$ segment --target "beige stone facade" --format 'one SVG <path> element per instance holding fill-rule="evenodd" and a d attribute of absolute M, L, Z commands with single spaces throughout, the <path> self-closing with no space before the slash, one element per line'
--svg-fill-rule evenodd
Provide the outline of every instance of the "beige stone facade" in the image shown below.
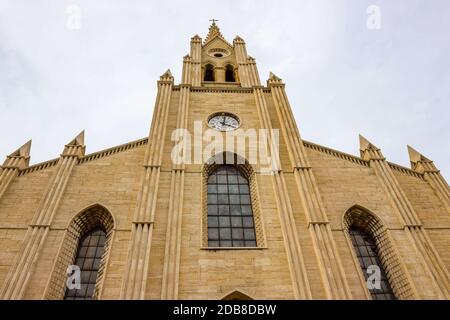
<path fill-rule="evenodd" d="M 248 297 L 255 299 L 372 299 L 349 235 L 349 227 L 354 224 L 365 229 L 375 240 L 381 262 L 397 299 L 450 299 L 450 188 L 432 162 L 410 147 L 411 169 L 388 162 L 378 148 L 360 136 L 361 156 L 354 156 L 303 140 L 297 128 L 282 80 L 271 73 L 266 85 L 261 84 L 255 60 L 247 54 L 244 40 L 237 36 L 231 44 L 223 38 L 214 22 L 205 41 L 195 35 L 191 40 L 191 51 L 183 60 L 183 72 L 180 84 L 176 85 L 169 70 L 158 80 L 158 91 L 149 137 L 95 153 L 85 155 L 84 132 L 64 146 L 60 158 L 29 166 L 31 141 L 8 156 L 0 170 L 0 298 L 5 299 L 62 299 L 65 293 L 66 267 L 73 263 L 80 237 L 93 226 L 101 225 L 107 234 L 105 248 L 95 286 L 94 297 L 98 299 L 214 299 Z M 262 173 L 260 166 L 247 164 L 258 245 L 251 248 L 208 248 L 205 194 L 206 164 L 175 164 L 172 160 L 172 132 L 179 127 L 194 132 L 194 122 L 199 120 L 206 131 L 208 116 L 218 112 L 230 112 L 239 116 L 241 129 L 279 129 L 279 167 L 270 174 Z M 204 82 L 207 65 L 213 65 L 213 80 Z"/>

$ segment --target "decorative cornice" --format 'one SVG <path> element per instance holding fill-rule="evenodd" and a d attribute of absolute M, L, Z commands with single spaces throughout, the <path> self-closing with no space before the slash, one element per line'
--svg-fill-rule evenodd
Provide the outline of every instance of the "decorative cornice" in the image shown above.
<path fill-rule="evenodd" d="M 310 149 L 331 155 L 338 158 L 349 161 L 362 166 L 369 167 L 369 162 L 362 159 L 360 157 L 345 153 L 334 149 L 317 144 L 304 140 L 303 141 L 304 146 Z"/>
<path fill-rule="evenodd" d="M 87 155 L 80 159 L 79 164 L 80 164 L 95 160 L 115 154 L 121 152 L 138 147 L 144 145 L 148 143 L 148 139 L 147 137 L 142 139 L 136 140 L 120 145 L 93 153 Z"/>
<path fill-rule="evenodd" d="M 238 86 L 224 86 L 222 87 L 218 85 L 219 86 L 198 87 L 200 86 L 191 86 L 191 92 L 203 92 L 226 93 L 252 93 L 254 89 L 262 89 L 264 93 L 270 93 L 271 89 L 267 87 L 261 86 L 256 86 L 256 85 L 249 88 L 245 88 Z M 174 85 L 172 88 L 173 91 L 180 91 L 181 87 L 186 86 L 185 84 L 180 84 L 182 85 Z M 217 84 L 219 83 L 214 83 Z"/>
<path fill-rule="evenodd" d="M 303 141 L 304 146 L 310 149 L 324 153 L 345 160 L 367 167 L 370 166 L 369 162 L 357 156 L 352 155 L 327 147 L 320 145 L 304 140 Z M 394 170 L 401 173 L 421 179 L 423 179 L 423 175 L 413 170 L 391 162 L 387 162 L 390 167 Z"/>
<path fill-rule="evenodd" d="M 424 178 L 422 174 L 411 169 L 397 164 L 391 162 L 387 162 L 391 169 L 404 174 L 416 177 L 423 180 Z"/>
<path fill-rule="evenodd" d="M 106 149 L 86 155 L 79 160 L 78 164 L 82 164 L 91 161 L 106 157 L 111 155 L 131 149 L 144 145 L 148 143 L 148 137 L 133 141 Z M 20 171 L 19 176 L 49 168 L 55 166 L 58 162 L 60 158 L 56 158 L 44 162 L 38 163 Z"/>
<path fill-rule="evenodd" d="M 25 175 L 25 174 L 33 172 L 38 171 L 49 168 L 54 166 L 58 163 L 59 159 L 60 158 L 56 158 L 50 160 L 32 165 L 24 169 L 19 172 L 19 176 Z"/>
<path fill-rule="evenodd" d="M 208 92 L 215 93 L 251 93 L 253 92 L 251 88 L 233 87 L 192 87 L 190 92 L 205 92 L 210 93 Z"/>

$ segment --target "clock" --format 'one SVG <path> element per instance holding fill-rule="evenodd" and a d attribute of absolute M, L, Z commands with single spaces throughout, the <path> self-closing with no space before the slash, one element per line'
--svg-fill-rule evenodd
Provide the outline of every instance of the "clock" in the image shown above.
<path fill-rule="evenodd" d="M 239 126 L 240 122 L 237 116 L 233 114 L 224 112 L 220 113 L 217 113 L 210 116 L 208 120 L 208 126 L 219 131 L 229 131 L 237 129 Z"/>

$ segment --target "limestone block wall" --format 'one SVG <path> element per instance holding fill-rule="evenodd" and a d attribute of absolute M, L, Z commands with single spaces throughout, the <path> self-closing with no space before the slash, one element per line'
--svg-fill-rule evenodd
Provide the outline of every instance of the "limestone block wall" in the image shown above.
<path fill-rule="evenodd" d="M 184 168 L 180 248 L 178 287 L 178 299 L 220 299 L 236 289 L 256 299 L 295 299 L 296 295 L 288 249 L 286 245 L 286 228 L 283 229 L 276 187 L 272 176 L 261 173 L 258 166 L 253 167 L 256 173 L 257 190 L 265 240 L 264 247 L 252 249 L 213 250 L 202 247 L 202 176 L 203 164 L 188 164 Z M 100 204 L 109 210 L 114 219 L 114 235 L 105 268 L 101 299 L 118 299 L 122 297 L 134 215 L 142 177 L 147 143 L 143 142 L 131 148 L 117 152 L 104 153 L 100 156 L 83 156 L 73 169 L 44 243 L 33 268 L 23 298 L 28 299 L 43 299 L 67 228 L 76 215 L 93 204 Z M 353 299 L 366 299 L 370 297 L 359 274 L 359 265 L 353 256 L 353 249 L 344 231 L 343 216 L 354 205 L 366 208 L 380 219 L 392 238 L 393 244 L 413 289 L 420 298 L 429 299 L 438 298 L 437 288 L 432 285 L 431 276 L 414 247 L 375 172 L 366 160 L 304 141 L 307 158 L 311 166 L 336 247 L 342 263 L 342 269 Z M 5 281 L 46 188 L 55 169 L 55 163 L 51 161 L 40 169 L 26 169 L 13 179 L 0 200 L 0 285 Z M 162 154 L 152 238 L 148 261 L 149 267 L 146 276 L 145 299 L 160 299 L 163 289 L 170 201 L 173 172 L 171 136 L 177 125 L 181 95 L 178 87 L 171 91 L 167 116 L 167 124 L 161 145 Z M 391 165 L 395 178 L 414 208 L 446 268 L 450 270 L 450 215 L 441 199 L 421 175 L 410 170 Z M 290 159 L 287 142 L 280 131 L 280 160 L 289 203 L 292 208 L 293 228 L 298 238 L 301 261 L 304 265 L 308 288 L 312 299 L 325 299 L 329 297 L 309 225 L 308 216 L 299 194 L 295 171 Z M 257 114 L 258 106 L 252 89 L 240 89 L 200 88 L 196 87 L 189 90 L 187 129 L 194 134 L 194 121 L 201 121 L 203 130 L 207 129 L 206 120 L 210 114 L 225 111 L 237 114 L 241 121 L 241 129 L 264 128 Z M 282 128 L 271 93 L 265 89 L 261 94 L 265 101 L 272 128 Z"/>
<path fill-rule="evenodd" d="M 72 219 L 85 208 L 97 203 L 106 207 L 114 217 L 116 233 L 114 240 L 104 283 L 104 298 L 119 298 L 123 266 L 126 260 L 126 253 L 130 229 L 132 212 L 135 206 L 137 189 L 139 181 L 139 170 L 142 164 L 144 145 L 136 148 L 84 163 L 75 166 L 63 196 L 39 258 L 36 262 L 23 298 L 28 299 L 42 299 L 59 250 L 67 227 Z M 50 176 L 54 168 L 49 168 L 20 175 L 13 182 L 0 201 L 0 233 L 2 234 L 0 242 L 0 282 L 2 283 L 14 260 L 15 256 L 43 193 Z"/>

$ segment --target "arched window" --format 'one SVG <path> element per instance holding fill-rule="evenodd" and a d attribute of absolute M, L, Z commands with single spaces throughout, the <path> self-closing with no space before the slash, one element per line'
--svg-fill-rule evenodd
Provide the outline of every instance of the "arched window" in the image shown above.
<path fill-rule="evenodd" d="M 204 81 L 215 81 L 214 76 L 214 66 L 212 64 L 208 64 L 205 66 Z"/>
<path fill-rule="evenodd" d="M 105 247 L 106 237 L 106 233 L 102 228 L 97 226 L 85 233 L 82 237 L 79 243 L 75 260 L 75 265 L 79 267 L 80 271 L 80 283 L 81 285 L 79 289 L 66 289 L 64 300 L 89 300 L 93 299 L 93 296 L 101 260 Z"/>
<path fill-rule="evenodd" d="M 235 82 L 236 80 L 235 81 L 234 69 L 232 65 L 228 65 L 226 66 L 225 77 L 225 81 L 228 82 Z"/>
<path fill-rule="evenodd" d="M 374 300 L 392 300 L 396 299 L 387 277 L 379 256 L 379 251 L 375 241 L 369 233 L 362 229 L 352 225 L 349 229 L 350 237 L 363 273 L 367 282 L 369 292 Z M 372 280 L 375 276 L 379 276 L 379 279 Z M 367 281 L 370 276 L 372 279 Z M 375 281 L 379 280 L 379 282 Z"/>
<path fill-rule="evenodd" d="M 103 280 L 107 269 L 108 259 L 114 234 L 114 219 L 110 212 L 103 206 L 99 204 L 95 204 L 85 209 L 76 215 L 68 225 L 57 256 L 54 265 L 49 281 L 46 286 L 45 299 L 53 300 L 68 299 L 101 299 L 103 288 Z M 76 282 L 75 270 L 77 270 L 77 265 L 81 272 L 81 288 L 72 287 Z M 68 290 L 68 283 L 72 290 Z"/>
<path fill-rule="evenodd" d="M 209 175 L 207 183 L 208 243 L 209 247 L 257 247 L 252 206 L 248 179 L 233 165 L 220 165 L 213 171 Z"/>

